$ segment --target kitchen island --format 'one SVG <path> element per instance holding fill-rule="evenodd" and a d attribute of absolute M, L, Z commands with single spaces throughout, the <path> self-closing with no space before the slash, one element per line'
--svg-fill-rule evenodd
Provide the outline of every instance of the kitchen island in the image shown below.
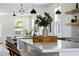
<path fill-rule="evenodd" d="M 79 42 L 72 41 L 58 40 L 56 41 L 58 42 L 45 43 L 46 42 L 37 43 L 32 41 L 34 40 L 30 39 L 18 39 L 18 48 L 21 50 L 29 51 L 30 52 L 35 56 L 79 56 Z"/>

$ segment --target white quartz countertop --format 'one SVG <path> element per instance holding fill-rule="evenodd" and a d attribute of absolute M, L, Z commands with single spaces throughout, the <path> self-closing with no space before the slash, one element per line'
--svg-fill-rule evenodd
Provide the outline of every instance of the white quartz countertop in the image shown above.
<path fill-rule="evenodd" d="M 71 39 L 79 39 L 79 37 L 57 37 L 60 38 Z"/>
<path fill-rule="evenodd" d="M 73 50 L 71 51 L 78 50 L 79 50 L 79 42 L 68 41 L 62 40 L 57 40 L 57 42 L 53 43 L 54 42 L 50 43 L 34 43 L 32 39 L 19 39 L 19 40 L 24 42 L 29 45 L 33 46 L 42 50 L 43 53 L 51 52 L 55 52 L 66 51 L 70 51 Z"/>

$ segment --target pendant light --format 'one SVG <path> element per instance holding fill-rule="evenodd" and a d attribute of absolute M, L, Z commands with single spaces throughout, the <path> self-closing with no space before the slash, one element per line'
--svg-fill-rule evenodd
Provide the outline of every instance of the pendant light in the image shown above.
<path fill-rule="evenodd" d="M 78 9 L 78 3 L 76 3 L 76 9 Z"/>
<path fill-rule="evenodd" d="M 26 12 L 25 11 L 23 7 L 23 4 L 21 4 L 21 7 L 18 12 L 22 15 Z"/>
<path fill-rule="evenodd" d="M 23 4 L 21 4 L 21 6 L 19 10 L 18 11 L 19 14 L 21 15 L 25 14 L 25 11 L 23 7 Z M 16 13 L 14 10 L 13 15 L 14 16 L 16 16 L 17 11 Z"/>
<path fill-rule="evenodd" d="M 61 12 L 58 7 L 58 11 L 57 9 L 56 14 L 61 14 Z M 59 6 L 58 3 L 57 5 Z"/>
<path fill-rule="evenodd" d="M 56 12 L 56 14 L 61 14 L 60 10 L 58 9 Z"/>
<path fill-rule="evenodd" d="M 13 12 L 13 16 L 16 16 L 15 11 Z"/>
<path fill-rule="evenodd" d="M 36 10 L 34 8 L 34 3 L 33 5 L 33 9 L 31 10 L 31 14 L 36 14 Z"/>

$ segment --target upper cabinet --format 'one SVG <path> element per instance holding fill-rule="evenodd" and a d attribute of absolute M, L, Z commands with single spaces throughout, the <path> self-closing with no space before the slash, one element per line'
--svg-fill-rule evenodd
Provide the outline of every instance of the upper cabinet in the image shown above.
<path fill-rule="evenodd" d="M 76 8 L 66 11 L 65 14 L 74 14 L 79 13 L 78 3 L 76 3 Z"/>

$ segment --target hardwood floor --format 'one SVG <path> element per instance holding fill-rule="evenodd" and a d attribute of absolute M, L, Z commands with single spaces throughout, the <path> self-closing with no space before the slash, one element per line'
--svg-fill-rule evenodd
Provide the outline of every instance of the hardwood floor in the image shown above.
<path fill-rule="evenodd" d="M 6 47 L 5 44 L 0 44 L 0 56 L 9 56 L 9 52 Z"/>

